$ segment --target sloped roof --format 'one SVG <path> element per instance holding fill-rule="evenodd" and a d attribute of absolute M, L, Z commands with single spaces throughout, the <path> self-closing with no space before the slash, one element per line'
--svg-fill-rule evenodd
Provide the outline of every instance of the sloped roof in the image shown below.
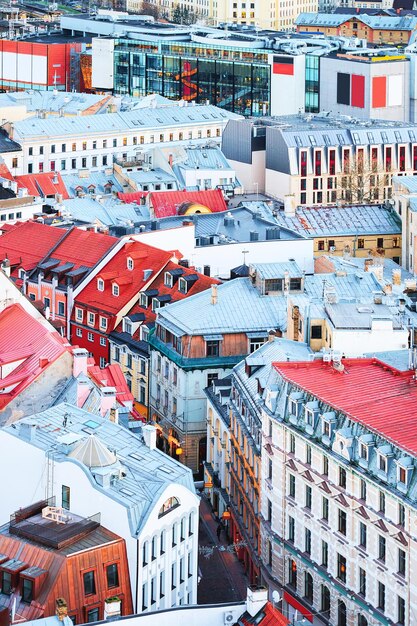
<path fill-rule="evenodd" d="M 417 455 L 417 431 L 414 420 L 410 416 L 414 416 L 417 399 L 417 388 L 413 383 L 414 370 L 401 372 L 377 359 L 365 359 L 343 359 L 344 371 L 339 373 L 332 365 L 321 362 L 287 363 L 275 363 L 274 367 L 285 379 L 310 393 L 333 408 L 346 414 L 352 420 L 362 424 L 375 432 L 384 436 L 387 440 L 414 455 Z"/>
<path fill-rule="evenodd" d="M 127 385 L 127 383 L 119 364 L 109 364 L 102 368 L 98 366 L 93 366 L 88 369 L 89 374 L 96 384 L 100 386 L 113 387 L 116 389 L 116 399 L 122 404 L 133 402 L 134 398 Z"/>
<path fill-rule="evenodd" d="M 27 188 L 29 195 L 45 197 L 57 194 L 62 195 L 63 199 L 68 199 L 69 197 L 66 187 L 59 172 L 48 172 L 46 173 L 22 175 L 14 177 L 17 183 L 19 188 Z"/>
<path fill-rule="evenodd" d="M 114 464 L 117 460 L 116 455 L 112 452 L 92 433 L 88 438 L 84 439 L 69 455 L 70 457 L 79 461 L 90 468 L 101 467 L 106 467 Z"/>
<path fill-rule="evenodd" d="M 67 232 L 36 222 L 23 222 L 17 223 L 0 237 L 0 259 L 8 258 L 12 266 L 21 267 L 27 270 L 35 267 L 39 261 L 44 258 L 52 247 L 56 245 Z M 12 267 L 12 275 L 14 274 Z"/>
<path fill-rule="evenodd" d="M 198 204 L 208 208 L 212 212 L 219 212 L 227 210 L 227 206 L 222 192 L 219 188 L 214 190 L 198 191 L 171 191 L 151 192 L 149 195 L 149 204 L 152 205 L 154 213 L 157 218 L 173 216 L 178 214 L 179 207 L 184 203 L 190 202 Z"/>
<path fill-rule="evenodd" d="M 118 192 L 117 195 L 118 198 L 125 203 L 135 203 L 135 202 L 139 203 L 141 199 L 147 196 L 149 192 L 141 191 L 137 191 L 133 192 Z"/>
<path fill-rule="evenodd" d="M 256 623 L 256 626 L 287 626 L 290 622 L 284 615 L 269 602 L 268 602 L 262 610 L 257 613 L 253 618 L 246 611 L 240 619 L 239 624 L 240 622 L 245 626 L 252 626 Z"/>
<path fill-rule="evenodd" d="M 0 394 L 0 409 L 4 407 L 21 392 L 25 389 L 49 367 L 54 361 L 68 350 L 64 340 L 58 333 L 35 319 L 19 304 L 14 304 L 4 309 L 0 314 L 0 358 L 4 357 L 7 362 L 22 362 L 6 376 L 0 380 L 0 389 L 4 390 L 11 386 L 15 387 L 9 392 Z"/>

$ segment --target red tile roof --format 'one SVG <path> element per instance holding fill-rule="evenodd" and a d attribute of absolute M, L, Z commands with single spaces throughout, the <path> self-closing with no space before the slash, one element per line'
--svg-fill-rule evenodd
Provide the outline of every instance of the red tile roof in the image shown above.
<path fill-rule="evenodd" d="M 140 200 L 148 195 L 149 192 L 139 191 L 135 191 L 137 192 L 118 192 L 117 194 L 118 198 L 124 202 L 125 203 L 136 203 L 134 202 L 140 203 Z"/>
<path fill-rule="evenodd" d="M 62 195 L 63 199 L 70 199 L 64 183 L 59 172 L 48 172 L 46 173 L 22 175 L 14 177 L 17 183 L 19 188 L 27 188 L 29 195 L 45 197 L 46 196 L 52 196 L 56 194 Z"/>
<path fill-rule="evenodd" d="M 3 408 L 22 391 L 26 388 L 58 358 L 69 349 L 64 339 L 55 331 L 50 330 L 49 326 L 35 319 L 19 304 L 14 304 L 4 309 L 0 314 L 0 362 L 11 363 L 23 360 L 15 369 L 0 379 L 0 391 L 14 385 L 13 389 L 7 393 L 0 393 L 0 408 Z"/>
<path fill-rule="evenodd" d="M 118 238 L 101 233 L 97 233 L 93 231 L 86 231 L 73 227 L 61 241 L 51 254 L 52 257 L 58 259 L 62 262 L 69 262 L 74 263 L 74 269 L 83 266 L 92 267 L 119 241 Z"/>
<path fill-rule="evenodd" d="M 8 180 L 13 181 L 14 179 L 6 164 L 4 162 L 0 162 L 0 177 Z"/>
<path fill-rule="evenodd" d="M 288 619 L 277 609 L 272 605 L 269 601 L 262 610 L 256 616 L 256 621 L 245 614 L 241 619 L 241 623 L 245 626 L 253 626 L 254 623 L 258 626 L 286 626 L 290 623 Z M 261 613 L 264 613 L 264 617 L 258 621 L 258 619 Z"/>
<path fill-rule="evenodd" d="M 307 391 L 323 402 L 344 413 L 351 419 L 364 425 L 373 431 L 381 434 L 389 441 L 412 454 L 417 454 L 417 427 L 412 417 L 415 413 L 417 402 L 417 383 L 414 379 L 414 371 L 401 372 L 375 359 L 344 359 L 344 372 L 337 371 L 332 364 L 320 362 L 284 363 L 274 363 L 275 369 L 288 381 Z"/>
<path fill-rule="evenodd" d="M 12 266 L 16 265 L 15 271 L 17 274 L 17 268 L 21 267 L 27 270 L 32 269 L 46 256 L 51 248 L 56 245 L 66 232 L 59 229 L 36 222 L 23 222 L 15 224 L 13 228 L 9 228 L 0 238 L 0 259 L 8 258 Z M 12 269 L 12 275 L 14 275 L 13 268 Z"/>
<path fill-rule="evenodd" d="M 95 366 L 89 368 L 88 373 L 99 387 L 112 387 L 116 388 L 116 399 L 123 405 L 129 403 L 133 404 L 134 398 L 127 385 L 126 380 L 120 367 L 118 364 L 113 364 L 102 368 Z"/>
<path fill-rule="evenodd" d="M 158 218 L 179 215 L 185 215 L 181 208 L 184 203 L 193 203 L 202 205 L 207 208 L 212 212 L 216 212 L 227 211 L 227 206 L 222 192 L 219 188 L 214 190 L 198 191 L 193 192 L 189 191 L 175 191 L 153 192 L 149 193 L 149 205 L 153 207 L 154 215 Z"/>
<path fill-rule="evenodd" d="M 76 303 L 82 304 L 114 316 L 124 307 L 148 284 L 150 280 L 166 266 L 172 256 L 170 252 L 161 250 L 140 242 L 135 241 L 126 243 L 123 248 L 110 259 L 103 269 L 76 297 Z M 105 281 L 104 291 L 98 291 L 97 286 L 98 277 Z M 127 264 L 128 257 L 134 258 L 134 270 L 128 270 Z M 112 292 L 113 283 L 119 284 L 119 296 L 114 296 Z M 144 272 L 148 269 L 152 270 L 152 274 L 145 279 Z M 110 332 L 113 328 L 111 322 L 106 331 Z"/>
<path fill-rule="evenodd" d="M 158 291 L 158 296 L 171 295 L 170 303 L 178 301 L 189 297 L 200 292 L 208 289 L 214 284 L 220 284 L 220 280 L 207 276 L 195 271 L 194 267 L 186 268 L 181 266 L 171 261 L 164 267 L 164 271 L 157 275 L 147 289 Z M 195 275 L 198 279 L 189 286 L 187 293 L 183 293 L 178 290 L 178 279 L 174 282 L 173 287 L 165 286 L 165 273 L 173 270 L 182 270 L 182 277 Z M 145 317 L 144 324 L 154 323 L 156 317 L 156 313 L 152 311 L 150 302 L 147 308 L 142 307 L 137 302 L 127 314 L 132 315 L 138 313 L 144 313 Z M 122 321 L 116 330 L 122 333 Z"/>

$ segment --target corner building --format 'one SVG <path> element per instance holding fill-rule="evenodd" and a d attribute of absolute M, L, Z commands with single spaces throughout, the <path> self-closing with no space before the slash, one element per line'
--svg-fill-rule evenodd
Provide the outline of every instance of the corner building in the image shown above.
<path fill-rule="evenodd" d="M 413 421 L 416 394 L 414 370 L 399 371 L 376 359 L 352 359 L 336 364 L 320 362 L 290 363 L 275 363 L 276 377 L 270 378 L 264 392 L 262 455 L 262 484 L 261 533 L 263 572 L 271 587 L 282 588 L 284 603 L 297 609 L 310 621 L 341 626 L 410 625 L 416 623 L 417 591 L 412 579 L 417 556 L 414 528 L 417 522 L 416 477 L 417 433 Z"/>

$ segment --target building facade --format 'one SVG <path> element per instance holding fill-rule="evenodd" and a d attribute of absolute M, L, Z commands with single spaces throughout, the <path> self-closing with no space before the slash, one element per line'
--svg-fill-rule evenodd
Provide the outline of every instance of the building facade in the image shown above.
<path fill-rule="evenodd" d="M 403 427 L 408 419 L 407 405 L 411 400 L 409 386 L 413 370 L 399 372 L 378 361 L 362 359 L 333 363 L 275 364 L 276 377 L 268 383 L 264 397 L 262 437 L 262 502 L 261 523 L 263 572 L 272 587 L 283 589 L 284 603 L 297 609 L 311 622 L 345 625 L 412 624 L 416 604 L 411 580 L 415 557 L 415 544 L 412 527 L 415 515 L 414 482 L 415 452 L 414 434 L 406 435 Z M 398 401 L 394 406 L 389 398 L 394 392 Z M 386 413 L 381 420 L 381 406 Z"/>
<path fill-rule="evenodd" d="M 116 423 L 70 405 L 63 403 L 35 416 L 21 420 L 15 428 L 5 428 L 0 431 L 1 447 L 8 452 L 2 455 L 1 463 L 4 471 L 12 471 L 16 475 L 15 488 L 4 494 L 3 523 L 8 521 L 8 511 L 19 508 L 15 503 L 30 499 L 39 500 L 55 496 L 57 505 L 77 515 L 88 518 L 100 512 L 102 525 L 125 539 L 134 613 L 148 612 L 197 602 L 198 511 L 199 501 L 195 491 L 191 471 L 156 449 L 155 428 L 143 425 L 138 434 Z M 31 473 L 18 472 L 17 465 L 23 457 L 31 468 Z M 51 470 L 45 472 L 45 463 Z"/>

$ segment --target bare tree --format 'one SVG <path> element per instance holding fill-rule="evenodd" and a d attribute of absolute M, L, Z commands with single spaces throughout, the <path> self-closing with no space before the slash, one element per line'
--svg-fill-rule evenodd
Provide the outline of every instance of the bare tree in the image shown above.
<path fill-rule="evenodd" d="M 344 164 L 342 173 L 338 175 L 337 186 L 337 202 L 341 204 L 369 204 L 381 203 L 392 196 L 392 187 L 391 174 L 387 174 L 382 168 L 375 166 L 368 167 L 358 162 L 350 164 Z"/>

